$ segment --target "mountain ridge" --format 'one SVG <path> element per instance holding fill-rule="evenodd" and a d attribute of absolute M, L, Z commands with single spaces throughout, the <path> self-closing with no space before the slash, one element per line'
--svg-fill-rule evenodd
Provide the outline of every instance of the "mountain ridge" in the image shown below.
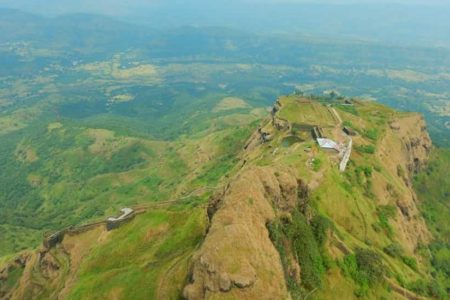
<path fill-rule="evenodd" d="M 54 248 L 21 255 L 2 267 L 0 280 L 12 280 L 14 272 L 22 274 L 18 285 L 5 293 L 14 299 L 24 297 L 23 291 L 34 291 L 33 298 L 62 295 L 68 298 L 88 297 L 88 293 L 97 293 L 103 297 L 123 297 L 134 294 L 118 282 L 111 285 L 100 284 L 98 290 L 84 279 L 90 271 L 100 276 L 96 268 L 104 269 L 101 256 L 96 256 L 115 243 L 123 245 L 113 261 L 120 266 L 113 278 L 130 269 L 122 262 L 124 253 L 137 250 L 141 259 L 125 258 L 141 272 L 147 273 L 148 260 L 152 261 L 150 252 L 136 245 L 142 242 L 157 248 L 167 235 L 176 238 L 177 226 L 188 226 L 191 219 L 197 229 L 181 242 L 187 243 L 174 259 L 170 258 L 166 270 L 157 276 L 153 297 L 182 294 L 188 299 L 235 297 L 250 299 L 294 298 L 319 289 L 316 293 L 322 299 L 360 295 L 372 299 L 383 297 L 400 300 L 405 293 L 416 299 L 423 299 L 407 289 L 409 283 L 419 278 L 431 278 L 428 262 L 419 250 L 431 241 L 431 235 L 418 209 L 419 202 L 412 185 L 412 178 L 426 167 L 432 146 L 423 117 L 414 113 L 399 113 L 375 103 L 356 101 L 347 104 L 339 100 L 331 102 L 341 120 L 334 118 L 329 105 L 320 99 L 296 96 L 279 98 L 272 113 L 250 137 L 239 156 L 240 160 L 224 180 L 225 187 L 219 188 L 208 204 L 197 207 L 185 223 L 157 223 L 158 214 L 179 214 L 168 207 L 166 211 L 153 210 L 138 216 L 123 227 L 108 233 L 100 226 L 86 232 L 70 236 Z M 320 149 L 311 136 L 311 126 L 320 126 L 323 134 L 337 141 L 348 138 L 342 131 L 343 124 L 351 127 L 358 133 L 353 138 L 355 145 L 348 168 L 344 173 L 338 171 L 339 157 L 335 150 Z M 362 259 L 369 259 L 368 264 L 380 273 L 372 274 L 360 264 Z M 331 288 L 335 284 L 342 286 L 333 296 L 323 291 L 323 287 Z M 127 247 L 121 240 L 129 234 L 137 235 Z M 356 259 L 356 270 L 348 272 L 348 262 Z M 390 254 L 396 242 L 401 246 L 400 254 Z M 74 263 L 72 256 L 82 257 L 85 252 L 87 257 Z M 88 243 L 83 250 L 76 250 L 76 244 Z M 179 278 L 168 283 L 167 275 Z M 152 264 L 159 271 L 155 260 Z M 359 272 L 356 278 L 352 272 Z"/>

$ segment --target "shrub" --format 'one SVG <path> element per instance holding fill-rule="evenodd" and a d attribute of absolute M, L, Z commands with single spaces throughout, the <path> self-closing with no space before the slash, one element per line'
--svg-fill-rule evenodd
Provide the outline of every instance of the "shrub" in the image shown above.
<path fill-rule="evenodd" d="M 369 280 L 365 274 L 361 273 L 360 269 L 358 265 L 356 257 L 353 253 L 345 256 L 343 260 L 339 264 L 340 267 L 344 274 L 344 276 L 352 278 L 354 282 L 358 284 L 358 288 L 355 292 L 356 297 L 362 297 L 366 295 L 369 288 Z"/>
<path fill-rule="evenodd" d="M 297 210 L 292 213 L 292 220 L 276 221 L 268 226 L 270 236 L 280 255 L 286 271 L 288 262 L 287 263 L 285 244 L 286 241 L 291 243 L 291 248 L 298 260 L 301 270 L 301 280 L 304 287 L 309 290 L 322 286 L 322 279 L 325 269 L 319 245 L 315 237 L 316 234 L 321 237 L 323 243 L 325 239 L 322 232 L 326 231 L 325 221 L 321 218 L 316 219 L 316 225 L 315 229 L 307 223 L 305 217 Z M 296 283 L 289 280 L 287 276 L 290 290 L 297 290 L 300 288 Z"/>
<path fill-rule="evenodd" d="M 396 209 L 394 206 L 390 205 L 382 205 L 384 206 L 380 206 L 377 208 L 377 212 L 379 220 L 377 224 L 377 227 L 381 228 L 385 231 L 388 236 L 388 237 L 392 237 L 393 233 L 393 230 L 389 222 L 390 219 L 395 217 L 396 213 Z"/>
<path fill-rule="evenodd" d="M 343 126 L 351 128 L 353 128 L 353 123 L 351 121 L 347 120 L 343 121 Z"/>
<path fill-rule="evenodd" d="M 376 283 L 381 281 L 384 275 L 384 268 L 381 257 L 379 254 L 371 250 L 359 248 L 355 252 L 356 260 L 360 273 L 367 277 L 370 284 Z"/>
<path fill-rule="evenodd" d="M 412 269 L 416 271 L 417 271 L 417 260 L 416 262 L 415 258 L 407 256 L 402 256 L 402 261 L 408 266 Z"/>
<path fill-rule="evenodd" d="M 359 146 L 355 146 L 356 151 L 360 152 L 361 153 L 374 154 L 376 150 L 376 147 L 373 145 L 357 145 Z"/>
<path fill-rule="evenodd" d="M 330 227 L 331 227 L 331 223 L 329 219 L 325 217 L 320 215 L 315 215 L 311 221 L 311 226 L 316 240 L 319 247 L 323 247 L 326 242 L 328 235 L 327 237 L 327 232 Z"/>
<path fill-rule="evenodd" d="M 430 246 L 430 249 L 432 253 L 432 263 L 434 267 L 442 272 L 448 277 L 450 277 L 450 251 L 449 246 L 444 243 L 437 242 L 433 242 Z"/>
<path fill-rule="evenodd" d="M 392 243 L 383 249 L 384 252 L 390 256 L 395 258 L 396 257 L 401 257 L 403 254 L 403 250 L 400 244 L 396 243 Z"/>
<path fill-rule="evenodd" d="M 355 106 L 349 105 L 336 105 L 336 107 L 343 111 L 350 113 L 357 116 L 358 115 L 359 115 L 358 111 L 356 110 Z"/>
<path fill-rule="evenodd" d="M 301 269 L 302 270 L 301 275 L 302 281 L 306 288 L 311 289 L 321 286 L 322 282 L 322 276 L 325 270 L 320 252 L 311 227 L 308 225 L 304 216 L 298 212 L 293 213 L 293 224 L 289 227 L 287 231 L 293 246 L 294 251 L 298 258 Z"/>
<path fill-rule="evenodd" d="M 313 166 L 313 170 L 315 171 L 319 171 L 322 165 L 322 161 L 318 158 L 315 158 L 315 160 L 314 158 L 312 162 Z"/>
<path fill-rule="evenodd" d="M 438 281 L 434 280 L 432 280 L 428 282 L 422 279 L 418 279 L 418 280 L 408 283 L 406 286 L 408 289 L 420 295 L 432 297 L 438 299 L 448 299 L 448 296 L 444 288 L 440 285 Z"/>
<path fill-rule="evenodd" d="M 423 295 L 427 295 L 427 284 L 423 279 L 419 279 L 415 281 L 408 284 L 407 283 L 407 288 L 412 291 L 413 291 L 418 294 Z"/>
<path fill-rule="evenodd" d="M 375 128 L 371 128 L 373 129 L 369 129 L 365 131 L 364 132 L 363 136 L 373 141 L 376 141 L 378 138 L 378 130 Z"/>

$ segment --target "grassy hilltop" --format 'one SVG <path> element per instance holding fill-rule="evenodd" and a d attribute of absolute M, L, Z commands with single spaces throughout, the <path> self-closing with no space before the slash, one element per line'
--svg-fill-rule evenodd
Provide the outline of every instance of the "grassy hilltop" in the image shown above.
<path fill-rule="evenodd" d="M 278 98 L 273 115 L 261 121 L 258 131 L 254 123 L 245 131 L 232 128 L 199 136 L 199 140 L 185 139 L 170 143 L 118 140 L 108 131 L 95 132 L 100 141 L 92 139 L 85 151 L 91 155 L 100 155 L 91 149 L 101 149 L 101 155 L 111 155 L 111 144 L 129 148 L 129 142 L 143 143 L 134 153 L 146 162 L 134 171 L 116 170 L 115 180 L 150 176 L 153 156 L 163 167 L 165 159 L 173 159 L 166 147 L 179 144 L 176 152 L 180 158 L 194 149 L 216 149 L 218 158 L 226 155 L 229 159 L 205 159 L 193 170 L 191 157 L 184 159 L 184 167 L 166 175 L 180 180 L 173 182 L 166 195 L 182 195 L 189 188 L 209 186 L 217 188 L 207 210 L 207 193 L 189 197 L 172 206 L 151 209 L 115 231 L 107 232 L 100 226 L 85 233 L 66 236 L 63 242 L 40 258 L 29 252 L 24 252 L 27 262 L 13 268 L 18 275 L 10 275 L 6 290 L 19 297 L 33 294 L 37 298 L 63 296 L 69 299 L 114 297 L 121 298 L 165 298 L 186 296 L 186 287 L 192 279 L 194 290 L 200 273 L 199 257 L 211 257 L 209 244 L 216 245 L 217 257 L 209 261 L 211 268 L 218 266 L 238 283 L 227 292 L 217 292 L 216 296 L 257 295 L 257 287 L 239 288 L 245 281 L 242 265 L 247 259 L 244 253 L 234 249 L 242 240 L 239 235 L 222 235 L 221 231 L 245 218 L 256 221 L 266 200 L 274 212 L 267 224 L 263 223 L 265 234 L 253 236 L 254 222 L 247 226 L 248 239 L 260 244 L 265 236 L 277 254 L 285 278 L 276 277 L 277 284 L 284 285 L 294 299 L 312 292 L 311 298 L 322 299 L 362 297 L 372 299 L 400 299 L 404 294 L 445 299 L 448 243 L 445 232 L 448 223 L 443 213 L 448 207 L 448 191 L 439 179 L 447 162 L 445 152 L 433 150 L 420 115 L 400 113 L 376 103 L 356 100 L 349 104 L 340 99 L 289 96 Z M 353 151 L 346 171 L 342 173 L 337 169 L 340 160 L 338 152 L 320 149 L 311 136 L 311 126 L 320 126 L 326 136 L 340 143 L 349 140 L 342 130 L 343 125 L 351 128 L 358 133 L 353 138 Z M 268 173 L 277 178 L 281 195 L 270 197 L 271 187 L 265 196 L 245 196 L 256 188 L 239 181 L 252 175 L 251 184 L 256 184 Z M 145 180 L 133 179 L 133 188 L 116 199 L 129 199 L 128 205 L 141 202 L 139 196 L 150 200 L 149 186 L 163 194 L 165 184 L 147 185 Z M 242 100 L 228 98 L 219 103 L 213 110 L 244 109 Z M 231 214 L 231 203 L 242 206 L 241 211 L 249 209 L 248 215 Z M 257 266 L 265 260 L 254 261 L 256 277 L 265 282 Z M 120 189 L 107 192 L 110 212 L 113 197 Z M 95 188 L 108 175 L 94 175 Z M 268 141 L 261 143 L 261 132 L 269 133 Z M 234 257 L 234 265 L 228 266 L 227 256 Z M 428 187 L 435 191 L 434 197 L 425 192 Z M 250 199 L 236 203 L 238 195 Z M 271 259 L 267 264 L 276 264 L 277 260 Z M 12 257 L 4 259 L 3 264 L 10 262 Z M 226 193 L 220 192 L 229 183 Z M 417 188 L 417 194 L 412 188 L 412 182 Z M 31 280 L 19 281 L 20 276 Z M 431 187 L 439 182 L 439 188 Z"/>

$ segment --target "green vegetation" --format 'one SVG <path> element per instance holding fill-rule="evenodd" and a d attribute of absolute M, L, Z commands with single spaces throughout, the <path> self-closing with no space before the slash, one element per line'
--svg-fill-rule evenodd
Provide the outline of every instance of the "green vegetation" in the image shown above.
<path fill-rule="evenodd" d="M 106 299 L 113 289 L 124 298 L 142 299 L 157 298 L 171 298 L 180 296 L 183 283 L 188 271 L 188 264 L 187 259 L 202 240 L 206 229 L 206 217 L 202 209 L 196 209 L 179 212 L 157 211 L 150 212 L 138 218 L 133 222 L 112 233 L 107 242 L 98 247 L 86 257 L 81 267 L 76 285 L 74 286 L 68 299 L 84 299 L 94 296 Z"/>
<path fill-rule="evenodd" d="M 355 186 L 362 187 L 364 191 L 364 196 L 371 198 L 373 197 L 372 186 L 372 181 L 373 167 L 366 165 L 360 165 L 356 166 L 351 160 L 348 167 L 348 171 L 345 175 L 349 183 L 350 184 L 346 184 L 347 189 L 350 190 Z"/>
<path fill-rule="evenodd" d="M 422 279 L 419 279 L 415 281 L 408 284 L 407 283 L 407 288 L 412 291 L 420 295 L 422 295 L 435 298 L 436 299 L 448 299 L 448 296 L 446 292 L 437 281 L 434 281 L 428 282 Z"/>
<path fill-rule="evenodd" d="M 323 250 L 323 248 L 328 238 L 328 232 L 332 227 L 332 223 L 329 219 L 324 216 L 320 215 L 315 215 L 312 219 L 310 224 L 312 228 L 315 238 L 319 247 Z"/>
<path fill-rule="evenodd" d="M 431 295 L 441 299 L 447 299 L 446 291 L 450 291 L 450 221 L 449 217 L 450 213 L 450 179 L 448 175 L 448 171 L 450 167 L 450 151 L 445 149 L 434 149 L 428 166 L 424 171 L 417 175 L 414 181 L 415 188 L 421 201 L 420 207 L 428 226 L 433 233 L 434 239 L 429 247 L 432 256 L 431 261 L 433 268 L 433 282 L 418 281 L 411 284 L 411 288 L 424 295 Z"/>
<path fill-rule="evenodd" d="M 330 226 L 328 219 L 320 216 L 316 216 L 310 226 L 306 221 L 305 216 L 296 210 L 292 216 L 292 220 L 282 219 L 275 222 L 269 225 L 269 229 L 271 238 L 281 255 L 285 270 L 289 270 L 289 263 L 285 246 L 287 242 L 292 245 L 292 255 L 297 258 L 301 269 L 301 286 L 292 278 L 286 273 L 286 278 L 290 289 L 294 295 L 301 294 L 301 287 L 309 290 L 322 286 L 324 273 L 326 268 L 323 257 L 324 253 L 324 246 L 327 237 L 326 233 Z"/>
<path fill-rule="evenodd" d="M 341 269 L 345 276 L 352 278 L 358 285 L 359 288 L 355 291 L 355 295 L 359 297 L 363 297 L 367 295 L 368 289 L 382 282 L 384 274 L 384 268 L 381 258 L 379 254 L 371 250 L 359 248 L 355 250 L 355 254 L 346 255 L 339 263 Z"/>
<path fill-rule="evenodd" d="M 396 243 L 392 243 L 384 248 L 383 251 L 390 256 L 395 258 L 400 257 L 403 255 L 403 250 L 400 244 Z"/>
<path fill-rule="evenodd" d="M 325 105 L 320 103 L 316 101 L 306 101 L 308 100 L 302 102 L 294 101 L 288 97 L 281 97 L 280 101 L 282 105 L 282 108 L 278 115 L 281 118 L 287 120 L 293 124 L 304 125 L 316 125 L 324 127 L 334 126 L 336 122 L 335 121 L 332 114 Z"/>
<path fill-rule="evenodd" d="M 359 114 L 356 108 L 352 105 L 336 105 L 337 108 L 343 111 L 347 112 L 356 116 L 360 115 Z M 347 121 L 347 123 L 344 123 L 344 126 L 347 126 L 352 127 L 352 123 Z"/>
<path fill-rule="evenodd" d="M 402 261 L 408 266 L 412 269 L 416 271 L 418 270 L 417 267 L 417 262 L 415 258 L 413 257 L 406 256 L 402 256 Z"/>
<path fill-rule="evenodd" d="M 90 116 L 75 115 L 84 112 L 70 109 L 62 109 L 60 113 L 67 116 L 59 121 L 48 112 L 42 118 L 31 119 L 29 126 L 4 135 L 0 138 L 0 160 L 2 167 L 0 174 L 0 233 L 4 232 L 0 241 L 0 256 L 36 246 L 40 243 L 44 231 L 51 231 L 116 214 L 119 208 L 147 202 L 171 200 L 178 186 L 185 185 L 184 193 L 206 186 L 215 186 L 222 177 L 236 165 L 238 154 L 256 126 L 257 116 L 243 118 L 233 110 L 216 117 L 217 126 L 208 128 L 211 117 L 209 107 L 220 101 L 223 95 L 206 93 L 192 102 L 182 104 L 189 105 L 189 109 L 204 110 L 201 114 L 182 123 L 177 121 L 180 116 L 176 114 L 168 115 L 160 111 L 161 116 L 152 119 L 152 132 L 148 132 L 148 120 L 138 117 L 128 118 L 112 113 L 107 116 L 93 112 L 86 112 Z M 131 109 L 139 103 L 141 96 L 137 95 L 134 101 L 120 104 Z M 241 125 L 223 122 L 229 116 L 241 121 Z M 198 152 L 197 145 L 203 145 L 206 149 Z M 164 122 L 174 124 L 165 128 Z M 165 139 L 157 139 L 152 136 L 160 136 Z M 192 136 L 180 135 L 191 132 Z M 252 108 L 248 107 L 245 112 L 249 113 Z M 186 101 L 192 101 L 191 94 Z M 152 110 L 152 103 L 146 109 Z M 61 106 L 66 105 L 63 98 Z M 183 96 L 178 100 L 184 102 Z"/>
<path fill-rule="evenodd" d="M 355 148 L 355 150 L 361 153 L 372 154 L 374 154 L 376 150 L 376 147 L 373 145 L 357 145 L 353 148 Z"/>
<path fill-rule="evenodd" d="M 378 222 L 374 224 L 373 225 L 374 230 L 379 232 L 382 231 L 390 238 L 394 237 L 393 236 L 393 231 L 392 227 L 389 222 L 390 219 L 395 218 L 397 212 L 396 207 L 395 207 L 391 205 L 385 205 L 377 207 Z M 394 250 L 395 253 L 395 249 L 391 249 L 389 250 Z"/>
<path fill-rule="evenodd" d="M 343 126 L 353 128 L 353 122 L 352 122 L 348 120 L 344 120 L 343 122 Z"/>
<path fill-rule="evenodd" d="M 367 130 L 366 129 L 363 133 L 363 136 L 375 142 L 376 142 L 379 136 L 378 130 L 376 128 L 372 128 Z"/>
<path fill-rule="evenodd" d="M 38 21 L 25 18 L 32 26 L 25 28 L 17 38 L 6 31 L 0 44 L 0 211 L 0 257 L 38 246 L 44 232 L 105 218 L 125 206 L 163 201 L 183 197 L 203 187 L 215 187 L 238 167 L 240 151 L 262 117 L 267 115 L 265 110 L 279 95 L 295 89 L 304 94 L 319 94 L 337 87 L 350 95 L 362 95 L 396 107 L 425 113 L 434 142 L 441 145 L 450 145 L 448 123 L 448 74 L 442 73 L 450 56 L 445 52 L 407 51 L 402 48 L 376 46 L 390 53 L 379 54 L 371 44 L 342 44 L 339 51 L 331 53 L 329 44 L 280 37 L 276 40 L 236 33 L 231 34 L 215 29 L 187 28 L 153 36 L 108 21 L 101 32 L 88 27 L 74 40 L 68 29 L 55 32 L 50 41 L 41 34 L 27 34 L 27 30 L 42 29 Z M 311 103 L 288 102 L 279 115 L 295 124 L 291 133 L 300 135 L 300 128 L 306 124 L 333 128 L 337 122 L 327 106 L 335 107 L 345 119 L 343 124 L 356 129 L 365 140 L 358 146 L 345 175 L 331 168 L 333 162 L 321 151 L 312 163 L 313 175 L 300 153 L 305 148 L 289 146 L 304 142 L 304 136 L 283 140 L 286 156 L 278 162 L 264 152 L 264 164 L 284 164 L 317 183 L 312 204 L 317 215 L 308 223 L 304 215 L 295 210 L 291 219 L 279 219 L 269 226 L 272 239 L 280 253 L 286 271 L 293 256 L 301 266 L 302 286 L 287 275 L 287 281 L 294 296 L 327 284 L 325 274 L 327 268 L 336 268 L 327 256 L 327 231 L 334 225 L 344 243 L 356 251 L 339 262 L 343 275 L 358 287 L 356 295 L 367 296 L 369 287 L 382 282 L 381 250 L 385 251 L 386 268 L 408 288 L 421 294 L 444 299 L 450 289 L 449 156 L 448 150 L 436 150 L 427 169 L 413 181 L 421 201 L 420 208 L 435 239 L 428 245 L 423 245 L 423 252 L 431 252 L 430 262 L 407 255 L 395 241 L 395 209 L 391 206 L 377 206 L 375 182 L 389 180 L 389 194 L 400 193 L 399 185 L 374 157 L 389 120 L 397 113 L 374 102 L 362 102 L 352 98 L 354 105 L 343 105 L 345 98 L 334 92 L 329 97 L 310 96 Z M 189 268 L 188 259 L 203 238 L 206 222 L 201 206 L 206 202 L 210 191 L 184 199 L 176 208 L 146 213 L 119 231 L 113 232 L 86 257 L 69 298 L 174 298 L 178 298 Z M 189 50 L 184 49 L 186 41 L 179 36 L 202 37 Z M 7 286 L 13 286 L 21 274 L 15 270 L 8 279 Z M 372 53 L 369 65 L 366 57 L 355 55 L 359 51 Z M 406 170 L 399 164 L 397 174 L 406 178 Z M 230 52 L 221 42 L 225 40 L 235 49 Z M 48 22 L 61 22 L 71 28 L 62 17 Z M 374 251 L 362 250 L 364 243 L 373 247 Z M 439 57 L 439 67 L 434 64 L 430 57 Z M 386 56 L 393 66 L 386 70 Z M 81 25 L 84 17 L 80 16 L 74 23 Z M 14 18 L 8 18 L 3 24 L 10 24 Z M 68 263 L 62 259 L 66 274 Z M 212 43 L 211 36 L 221 37 Z M 370 66 L 363 70 L 354 66 Z"/>
<path fill-rule="evenodd" d="M 318 158 L 314 158 L 312 162 L 314 172 L 315 171 L 319 171 L 322 165 L 322 161 Z"/>

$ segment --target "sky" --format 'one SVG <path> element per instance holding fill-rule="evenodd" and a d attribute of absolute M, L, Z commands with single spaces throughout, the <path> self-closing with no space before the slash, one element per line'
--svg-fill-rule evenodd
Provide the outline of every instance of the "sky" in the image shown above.
<path fill-rule="evenodd" d="M 279 4 L 283 3 L 310 4 L 368 4 L 379 5 L 392 4 L 417 5 L 441 5 L 450 6 L 450 0 L 314 0 L 316 1 L 308 0 L 79 0 L 75 1 L 71 0 L 0 0 L 0 7 L 9 7 L 44 14 L 48 13 L 53 14 L 62 14 L 74 12 L 88 12 L 115 15 L 125 14 L 133 10 L 140 9 L 150 9 L 159 5 L 172 5 L 180 7 L 188 7 L 193 5 L 197 5 L 217 3 L 227 3 L 232 2 L 238 5 L 248 3 L 261 3 Z"/>
<path fill-rule="evenodd" d="M 14 8 L 38 14 L 53 16 L 75 13 L 88 13 L 112 16 L 129 23 L 135 23 L 154 28 L 171 28 L 185 26 L 214 26 L 227 27 L 249 31 L 297 33 L 310 36 L 333 37 L 371 41 L 381 41 L 389 43 L 414 43 L 427 46 L 450 45 L 448 38 L 450 34 L 450 0 L 280 0 L 0 0 L 0 7 Z"/>

